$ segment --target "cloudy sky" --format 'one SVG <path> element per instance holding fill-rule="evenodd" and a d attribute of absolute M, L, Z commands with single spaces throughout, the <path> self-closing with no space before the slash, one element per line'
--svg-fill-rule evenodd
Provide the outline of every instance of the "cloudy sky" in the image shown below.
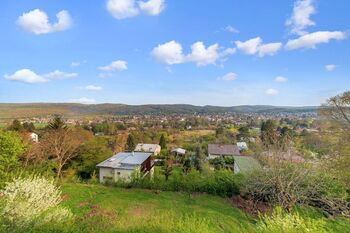
<path fill-rule="evenodd" d="M 350 89 L 350 17 L 348 13 L 350 2 L 346 0 L 210 0 L 202 1 L 190 0 L 27 0 L 1 0 L 0 38 L 0 102 L 60 102 L 141 104 L 152 103 L 180 103 L 227 106 L 247 104 L 264 104 L 298 106 L 320 104 L 328 97 Z"/>

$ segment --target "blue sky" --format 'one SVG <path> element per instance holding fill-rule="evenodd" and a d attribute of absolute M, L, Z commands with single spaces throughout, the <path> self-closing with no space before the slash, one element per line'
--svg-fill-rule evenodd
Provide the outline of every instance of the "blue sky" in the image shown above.
<path fill-rule="evenodd" d="M 208 0 L 204 1 L 186 0 L 94 0 L 88 1 L 72 0 L 2 0 L 1 4 L 0 37 L 0 102 L 58 102 L 152 104 L 179 103 L 227 106 L 247 104 L 263 104 L 296 106 L 309 105 L 318 105 L 331 96 L 350 89 L 350 48 L 349 33 L 350 17 L 348 13 L 350 2 L 346 0 L 247 0 Z"/>

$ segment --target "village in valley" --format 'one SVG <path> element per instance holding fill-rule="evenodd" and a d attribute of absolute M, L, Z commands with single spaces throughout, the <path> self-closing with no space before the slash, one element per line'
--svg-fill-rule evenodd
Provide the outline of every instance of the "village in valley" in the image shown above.
<path fill-rule="evenodd" d="M 350 233 L 350 0 L 301 0 L 204 0 L 101 0 L 97 1 L 73 0 L 0 0 L 0 233 Z"/>

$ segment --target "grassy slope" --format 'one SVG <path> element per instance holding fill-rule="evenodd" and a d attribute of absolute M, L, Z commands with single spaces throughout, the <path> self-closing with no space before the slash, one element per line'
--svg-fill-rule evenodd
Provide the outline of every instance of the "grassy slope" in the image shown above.
<path fill-rule="evenodd" d="M 207 195 L 194 195 L 190 198 L 188 194 L 172 192 L 161 192 L 157 194 L 153 191 L 132 189 L 123 189 L 110 187 L 106 187 L 101 185 L 64 184 L 62 188 L 63 194 L 65 196 L 64 205 L 70 208 L 76 216 L 83 216 L 92 211 L 93 205 L 108 211 L 114 211 L 118 214 L 114 225 L 107 223 L 108 229 L 104 229 L 103 232 L 175 232 L 174 229 L 178 232 L 245 232 L 257 232 L 254 230 L 256 220 L 238 209 L 234 208 L 223 198 Z M 341 232 L 343 233 L 350 232 L 350 224 L 349 220 L 337 218 L 337 219 L 326 219 L 326 227 L 329 232 Z M 315 210 L 309 209 L 299 209 L 298 211 L 303 216 L 307 216 L 311 218 L 323 218 L 321 214 Z M 183 226 L 186 231 L 179 229 L 179 226 Z"/>
<path fill-rule="evenodd" d="M 149 221 L 155 221 L 155 219 L 163 219 L 165 215 L 176 221 L 187 216 L 194 216 L 198 219 L 205 219 L 213 232 L 246 232 L 245 229 L 253 229 L 254 220 L 237 209 L 233 208 L 222 198 L 206 195 L 196 195 L 190 199 L 187 194 L 170 192 L 161 192 L 158 194 L 152 191 L 131 189 L 129 190 L 106 187 L 97 185 L 66 184 L 62 187 L 63 193 L 67 197 L 63 204 L 71 208 L 75 215 L 82 216 L 90 211 L 92 206 L 98 206 L 104 209 L 117 211 L 118 221 L 118 227 L 124 228 L 124 230 L 131 231 L 135 225 L 147 227 Z"/>

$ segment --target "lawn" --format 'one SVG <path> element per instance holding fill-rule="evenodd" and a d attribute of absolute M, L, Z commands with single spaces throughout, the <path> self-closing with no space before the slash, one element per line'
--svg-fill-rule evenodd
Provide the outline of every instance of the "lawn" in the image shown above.
<path fill-rule="evenodd" d="M 107 216 L 116 216 L 115 226 L 108 224 L 110 231 L 131 232 L 140 232 L 155 229 L 159 232 L 171 232 L 171 228 L 178 228 L 180 225 L 185 227 L 190 232 L 200 232 L 200 228 L 207 232 L 246 232 L 254 227 L 254 219 L 238 209 L 231 207 L 229 203 L 223 198 L 207 195 L 193 195 L 190 198 L 188 194 L 171 192 L 159 192 L 143 190 L 111 188 L 99 185 L 69 184 L 64 184 L 62 188 L 64 199 L 64 205 L 70 208 L 76 216 L 89 216 L 100 213 Z M 185 226 L 188 224 L 192 226 Z"/>
<path fill-rule="evenodd" d="M 176 192 L 157 192 L 148 190 L 128 189 L 124 189 L 99 185 L 81 184 L 73 184 L 67 183 L 62 186 L 62 191 L 64 200 L 63 205 L 70 208 L 75 215 L 83 221 L 90 218 L 94 219 L 90 225 L 84 230 L 80 228 L 72 232 L 161 232 L 183 232 L 187 233 L 198 232 L 204 233 L 209 232 L 256 232 L 255 224 L 257 220 L 251 216 L 246 214 L 240 210 L 231 206 L 229 202 L 224 198 L 203 194 L 193 194 L 190 198 L 189 194 Z M 323 218 L 326 222 L 327 232 L 341 232 L 343 233 L 350 232 L 349 221 L 345 219 L 325 219 L 317 210 L 303 209 L 296 210 L 303 216 L 307 216 L 314 219 Z"/>

